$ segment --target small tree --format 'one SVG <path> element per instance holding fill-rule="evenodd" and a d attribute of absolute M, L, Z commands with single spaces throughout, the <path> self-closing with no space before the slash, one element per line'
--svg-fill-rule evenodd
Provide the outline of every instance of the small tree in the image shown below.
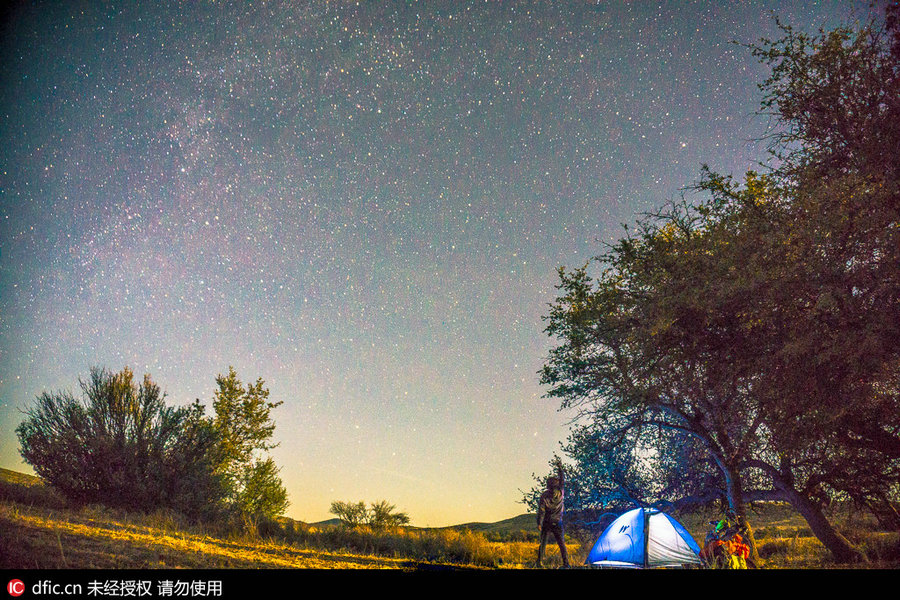
<path fill-rule="evenodd" d="M 259 460 L 250 465 L 241 476 L 242 487 L 237 498 L 237 504 L 244 513 L 255 516 L 274 516 L 282 514 L 288 506 L 287 493 L 278 475 L 279 470 L 271 457 L 264 460 Z"/>
<path fill-rule="evenodd" d="M 270 517 L 282 514 L 288 505 L 287 493 L 278 475 L 278 469 L 273 460 L 264 454 L 278 445 L 270 442 L 276 426 L 270 415 L 271 410 L 280 406 L 283 402 L 268 402 L 269 392 L 261 378 L 254 384 L 244 387 L 233 367 L 229 367 L 228 375 L 219 375 L 216 379 L 217 387 L 213 403 L 214 415 L 212 425 L 218 436 L 217 456 L 218 460 L 217 470 L 226 485 L 228 502 L 237 512 L 246 517 Z"/>
<path fill-rule="evenodd" d="M 376 503 L 372 503 L 369 513 L 369 525 L 375 529 L 389 529 L 405 525 L 407 525 L 410 521 L 408 514 L 404 512 L 396 512 L 396 506 L 384 500 L 382 500 Z"/>
<path fill-rule="evenodd" d="M 361 501 L 356 503 L 339 501 L 332 502 L 330 512 L 338 517 L 342 525 L 352 527 L 368 526 L 376 530 L 389 529 L 409 524 L 410 518 L 406 512 L 396 512 L 396 506 L 384 500 L 372 504 L 367 508 L 365 502 Z"/>
<path fill-rule="evenodd" d="M 361 501 L 356 503 L 339 501 L 333 501 L 330 508 L 330 513 L 335 515 L 341 522 L 342 525 L 349 527 L 358 527 L 366 524 L 368 515 L 365 502 Z"/>

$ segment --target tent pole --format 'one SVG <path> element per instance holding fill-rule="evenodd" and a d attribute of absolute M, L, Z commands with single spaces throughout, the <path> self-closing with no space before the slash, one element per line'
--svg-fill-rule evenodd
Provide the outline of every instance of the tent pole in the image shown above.
<path fill-rule="evenodd" d="M 648 546 L 649 544 L 649 519 L 648 510 L 642 507 L 643 521 L 644 553 L 643 560 L 644 564 L 644 568 L 649 568 Z"/>

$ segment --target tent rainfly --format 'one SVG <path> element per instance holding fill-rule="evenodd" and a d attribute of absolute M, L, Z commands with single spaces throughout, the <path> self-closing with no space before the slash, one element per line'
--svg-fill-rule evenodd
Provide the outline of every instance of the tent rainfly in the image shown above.
<path fill-rule="evenodd" d="M 635 568 L 674 567 L 702 564 L 699 554 L 700 548 L 692 537 L 678 521 L 659 510 L 647 508 L 639 508 L 624 513 L 617 518 L 606 528 L 592 548 L 586 560 L 586 564 L 599 566 Z"/>

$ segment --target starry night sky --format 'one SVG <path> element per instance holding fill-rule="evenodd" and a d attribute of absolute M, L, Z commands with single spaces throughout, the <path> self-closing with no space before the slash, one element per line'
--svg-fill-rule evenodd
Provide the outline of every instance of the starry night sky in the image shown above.
<path fill-rule="evenodd" d="M 741 2 L 255 2 L 28 2 L 6 12 L 0 50 L 0 467 L 31 472 L 20 458 L 14 430 L 26 406 L 42 391 L 70 389 L 95 365 L 150 374 L 174 405 L 200 399 L 210 406 L 216 377 L 233 365 L 245 383 L 264 378 L 276 408 L 276 459 L 292 503 L 288 516 L 307 521 L 326 520 L 331 501 L 389 500 L 423 527 L 501 520 L 526 511 L 519 501 L 566 437 L 569 416 L 543 395 L 537 374 L 551 345 L 540 319 L 555 296 L 557 266 L 579 266 L 624 232 L 621 225 L 680 196 L 698 178 L 701 165 L 738 176 L 764 158 L 758 86 L 767 73 L 739 43 L 779 37 L 770 13 L 807 31 L 865 17 L 867 2 L 754 1 Z"/>

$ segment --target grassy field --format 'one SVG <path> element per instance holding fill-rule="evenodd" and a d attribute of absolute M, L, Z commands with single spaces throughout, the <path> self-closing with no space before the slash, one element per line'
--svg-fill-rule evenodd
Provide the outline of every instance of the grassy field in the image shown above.
<path fill-rule="evenodd" d="M 146 515 L 128 514 L 96 506 L 73 509 L 35 477 L 0 469 L 0 568 L 127 569 L 187 568 L 276 569 L 383 569 L 406 570 L 439 569 L 479 570 L 532 568 L 537 546 L 533 515 L 524 515 L 496 523 L 471 523 L 451 528 L 431 529 L 407 528 L 389 531 L 349 530 L 334 524 L 307 524 L 287 519 L 259 525 L 251 531 L 227 531 L 187 524 L 176 515 L 163 512 Z M 822 568 L 845 567 L 833 564 L 826 550 L 811 534 L 804 521 L 783 504 L 769 504 L 757 508 L 751 518 L 756 534 L 763 568 Z M 849 513 L 834 515 L 852 541 L 864 549 L 870 561 L 858 566 L 866 568 L 900 568 L 900 533 L 879 532 L 871 520 Z M 707 521 L 715 516 L 713 512 L 678 516 L 699 543 L 703 540 Z M 567 545 L 573 566 L 583 562 L 592 540 L 570 536 Z M 557 548 L 548 546 L 547 568 L 560 566 Z"/>

